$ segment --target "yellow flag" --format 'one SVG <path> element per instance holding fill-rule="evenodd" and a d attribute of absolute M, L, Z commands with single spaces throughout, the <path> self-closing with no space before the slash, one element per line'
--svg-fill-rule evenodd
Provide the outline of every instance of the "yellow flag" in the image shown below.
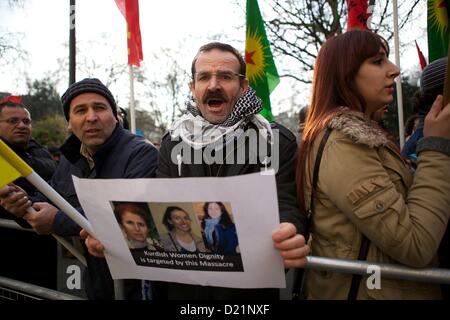
<path fill-rule="evenodd" d="M 22 176 L 25 177 L 33 172 L 32 168 L 27 164 L 18 156 L 0 139 L 0 188 Z"/>

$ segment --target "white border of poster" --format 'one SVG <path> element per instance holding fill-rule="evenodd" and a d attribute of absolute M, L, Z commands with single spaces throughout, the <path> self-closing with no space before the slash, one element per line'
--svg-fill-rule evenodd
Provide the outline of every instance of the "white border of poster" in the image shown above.
<path fill-rule="evenodd" d="M 81 179 L 73 177 L 77 195 L 87 217 L 91 223 L 96 236 L 104 245 L 106 249 L 105 254 L 113 279 L 144 279 L 202 285 L 243 288 L 284 288 L 286 284 L 282 259 L 279 253 L 273 246 L 272 233 L 279 225 L 279 219 L 275 175 L 259 173 L 221 178 L 131 179 Z M 239 250 L 243 271 L 218 271 L 177 269 L 138 265 L 130 252 L 114 214 L 111 204 L 116 201 L 159 203 L 189 203 L 214 201 L 221 201 L 230 205 L 239 240 Z M 211 254 L 210 258 L 218 257 Z"/>

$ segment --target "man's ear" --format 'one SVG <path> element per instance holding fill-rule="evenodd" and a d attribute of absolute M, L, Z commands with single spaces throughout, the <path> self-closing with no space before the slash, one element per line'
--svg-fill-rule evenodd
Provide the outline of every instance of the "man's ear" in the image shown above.
<path fill-rule="evenodd" d="M 69 119 L 67 128 L 69 132 L 72 132 L 71 127 L 71 123 L 70 119 Z"/>
<path fill-rule="evenodd" d="M 188 85 L 189 85 L 190 90 L 192 95 L 194 95 L 195 86 L 195 82 L 192 80 L 191 80 Z"/>
<path fill-rule="evenodd" d="M 245 78 L 242 83 L 241 90 L 242 88 L 241 93 L 242 96 L 247 90 L 249 86 L 249 82 L 247 78 Z"/>

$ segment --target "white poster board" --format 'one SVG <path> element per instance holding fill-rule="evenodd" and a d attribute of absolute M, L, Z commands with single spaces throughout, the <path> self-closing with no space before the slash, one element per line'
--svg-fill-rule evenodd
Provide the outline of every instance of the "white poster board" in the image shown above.
<path fill-rule="evenodd" d="M 253 174 L 221 178 L 133 179 L 81 179 L 73 177 L 78 197 L 88 219 L 92 225 L 96 236 L 104 245 L 106 249 L 105 254 L 113 279 L 142 279 L 204 285 L 240 288 L 285 288 L 285 277 L 282 259 L 278 251 L 273 247 L 272 234 L 279 224 L 276 184 L 274 175 Z M 220 204 L 229 213 L 238 243 L 233 252 L 225 251 L 226 245 L 219 249 L 210 247 L 202 235 L 207 231 L 206 223 L 201 223 L 206 217 L 203 210 L 206 202 Z M 120 226 L 118 215 L 113 212 L 125 202 L 136 204 L 145 209 L 147 217 L 146 221 L 151 239 L 145 242 L 150 245 L 141 248 L 135 245 L 136 241 L 129 241 L 124 225 L 134 223 L 123 219 Z M 197 248 L 193 253 L 173 244 L 178 243 L 176 233 L 183 228 L 189 231 Z M 178 215 L 189 221 L 184 225 L 177 225 Z M 167 215 L 168 207 L 181 209 Z M 164 216 L 171 218 L 164 224 Z M 234 233 L 228 229 L 227 233 Z"/>

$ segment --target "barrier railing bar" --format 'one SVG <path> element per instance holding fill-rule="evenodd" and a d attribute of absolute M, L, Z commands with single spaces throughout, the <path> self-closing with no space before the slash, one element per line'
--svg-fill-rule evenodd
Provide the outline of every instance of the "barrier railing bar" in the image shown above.
<path fill-rule="evenodd" d="M 86 267 L 87 265 L 85 257 L 71 244 L 65 239 L 55 234 L 51 235 L 63 246 L 71 253 Z M 23 228 L 16 222 L 12 220 L 4 219 L 0 219 L 0 227 L 2 227 L 19 230 L 24 231 L 30 231 L 35 232 L 31 229 Z"/>
<path fill-rule="evenodd" d="M 450 269 L 430 268 L 413 268 L 404 266 L 389 264 L 355 260 L 334 259 L 314 256 L 308 256 L 305 269 L 310 269 L 354 274 L 369 275 L 368 270 L 369 266 L 376 266 L 380 268 L 380 275 L 381 277 L 412 281 L 434 283 L 450 284 Z"/>
<path fill-rule="evenodd" d="M 6 287 L 15 290 L 29 294 L 46 299 L 53 300 L 85 300 L 85 299 L 72 295 L 60 292 L 46 288 L 23 282 L 3 277 L 0 276 L 0 286 Z"/>

